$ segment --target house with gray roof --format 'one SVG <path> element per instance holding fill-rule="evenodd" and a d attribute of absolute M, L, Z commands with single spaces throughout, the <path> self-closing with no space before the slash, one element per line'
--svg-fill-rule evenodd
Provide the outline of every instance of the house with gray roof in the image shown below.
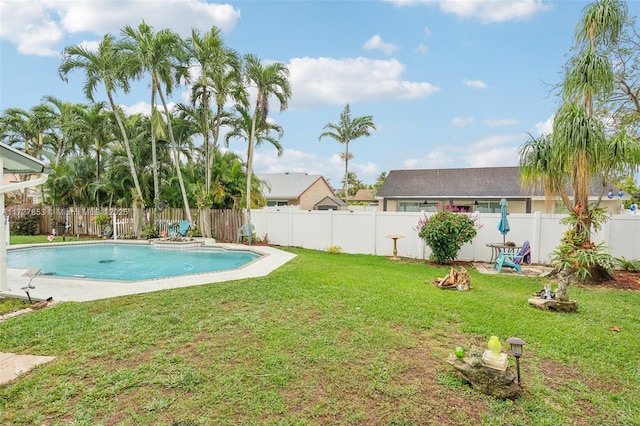
<path fill-rule="evenodd" d="M 383 211 L 436 211 L 446 208 L 455 208 L 461 211 L 474 211 L 494 213 L 500 213 L 500 199 L 505 198 L 508 202 L 508 212 L 515 213 L 548 212 L 542 187 L 532 191 L 521 188 L 520 171 L 519 166 L 505 167 L 399 170 L 390 171 L 377 193 Z M 600 204 L 611 213 L 621 213 L 621 201 L 616 195 L 610 199 L 606 195 Z M 551 212 L 560 211 L 561 203 L 559 199 L 557 204 L 551 206 Z M 591 198 L 595 201 L 598 195 L 594 189 Z M 612 191 L 617 194 L 620 189 L 612 187 Z M 630 195 L 626 194 L 621 199 L 628 199 Z"/>
<path fill-rule="evenodd" d="M 336 206 L 340 204 L 341 200 L 337 199 L 332 188 L 322 175 L 310 175 L 306 173 L 271 173 L 267 174 L 255 174 L 261 182 L 262 192 L 267 201 L 267 206 L 299 206 L 300 209 L 309 210 L 320 209 L 320 206 Z"/>

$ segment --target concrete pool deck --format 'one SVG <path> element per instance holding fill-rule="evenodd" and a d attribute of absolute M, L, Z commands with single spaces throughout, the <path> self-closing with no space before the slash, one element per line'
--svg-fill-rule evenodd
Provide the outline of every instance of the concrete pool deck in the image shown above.
<path fill-rule="evenodd" d="M 296 255 L 268 246 L 249 246 L 237 244 L 218 244 L 209 239 L 202 239 L 205 247 L 216 247 L 231 250 L 237 249 L 251 250 L 264 256 L 240 268 L 231 270 L 141 281 L 134 281 L 126 282 L 118 281 L 45 276 L 39 275 L 32 279 L 31 284 L 34 288 L 30 289 L 29 294 L 33 300 L 44 300 L 51 298 L 55 301 L 73 301 L 80 302 L 96 300 L 126 295 L 137 294 L 198 285 L 265 276 L 294 258 Z M 0 296 L 26 298 L 27 294 L 22 288 L 29 284 L 29 270 L 25 269 L 8 268 L 7 274 L 10 291 L 0 291 Z M 126 242 L 133 244 L 148 244 L 148 242 Z"/>

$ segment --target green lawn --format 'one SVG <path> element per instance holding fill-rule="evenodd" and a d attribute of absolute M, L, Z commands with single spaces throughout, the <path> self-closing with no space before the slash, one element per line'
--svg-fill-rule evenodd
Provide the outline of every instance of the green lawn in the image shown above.
<path fill-rule="evenodd" d="M 482 275 L 470 269 L 473 290 L 466 292 L 442 290 L 430 284 L 435 278 L 444 276 L 449 268 L 436 268 L 419 261 L 393 262 L 384 257 L 338 254 L 287 248 L 299 256 L 267 277 L 207 285 L 85 303 L 65 303 L 0 323 L 0 351 L 58 356 L 54 362 L 38 367 L 19 380 L 0 387 L 0 424 L 9 425 L 418 425 L 640 425 L 640 292 L 571 288 L 570 295 L 580 302 L 578 314 L 561 314 L 539 311 L 527 305 L 527 298 L 542 287 L 543 280 L 504 275 Z M 456 345 L 484 344 L 492 334 L 504 340 L 515 335 L 527 341 L 522 359 L 523 391 L 519 399 L 500 401 L 471 390 L 444 360 Z"/>
<path fill-rule="evenodd" d="M 23 244 L 41 244 L 50 242 L 47 235 L 10 235 L 10 245 Z M 89 238 L 84 236 L 80 238 L 73 236 L 64 236 L 64 241 L 69 242 L 86 241 L 90 239 L 101 239 L 99 238 Z M 54 242 L 63 242 L 63 236 L 55 236 Z"/>

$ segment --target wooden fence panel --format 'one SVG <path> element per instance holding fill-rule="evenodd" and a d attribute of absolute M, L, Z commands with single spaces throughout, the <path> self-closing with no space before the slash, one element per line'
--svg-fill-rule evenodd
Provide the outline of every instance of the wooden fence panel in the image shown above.
<path fill-rule="evenodd" d="M 41 215 L 40 230 L 42 234 L 54 233 L 60 235 L 96 236 L 102 233 L 94 221 L 95 216 L 103 213 L 109 215 L 115 234 L 120 238 L 131 238 L 133 231 L 133 209 L 127 208 L 103 208 L 71 207 L 67 208 L 51 206 L 42 206 L 39 211 Z M 242 226 L 244 215 L 243 210 L 224 210 L 205 209 L 197 211 L 197 214 L 208 214 L 213 236 L 219 242 L 236 242 L 237 230 Z M 155 209 L 146 209 L 145 214 L 147 222 L 154 216 L 156 227 L 159 233 L 164 232 L 168 233 L 170 226 L 187 219 L 184 209 L 176 208 L 168 208 L 160 212 Z"/>
<path fill-rule="evenodd" d="M 244 214 L 242 210 L 210 210 L 213 236 L 217 241 L 224 242 L 237 242 L 237 230 L 242 226 L 244 218 Z"/>

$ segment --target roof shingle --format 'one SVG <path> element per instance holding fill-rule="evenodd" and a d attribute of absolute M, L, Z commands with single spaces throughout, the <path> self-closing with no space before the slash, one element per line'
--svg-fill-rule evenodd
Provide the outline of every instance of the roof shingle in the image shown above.
<path fill-rule="evenodd" d="M 488 198 L 519 197 L 524 196 L 520 183 L 520 171 L 518 166 L 512 167 L 471 168 L 441 169 L 403 170 L 391 170 L 377 193 L 377 197 L 390 198 L 459 197 L 484 197 Z"/>

